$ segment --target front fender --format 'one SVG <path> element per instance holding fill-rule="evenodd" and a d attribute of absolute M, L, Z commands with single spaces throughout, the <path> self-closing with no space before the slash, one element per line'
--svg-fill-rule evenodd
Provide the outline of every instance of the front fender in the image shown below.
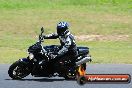
<path fill-rule="evenodd" d="M 27 64 L 31 64 L 31 60 L 27 58 L 23 58 L 19 59 L 19 62 L 22 63 Z"/>

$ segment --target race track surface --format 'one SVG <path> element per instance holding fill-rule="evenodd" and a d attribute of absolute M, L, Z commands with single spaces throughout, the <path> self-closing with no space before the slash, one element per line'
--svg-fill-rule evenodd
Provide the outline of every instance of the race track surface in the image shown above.
<path fill-rule="evenodd" d="M 89 83 L 82 86 L 78 85 L 76 81 L 74 80 L 65 80 L 62 78 L 57 77 L 49 78 L 51 79 L 40 77 L 42 78 L 38 77 L 33 77 L 30 75 L 27 77 L 21 80 L 13 80 L 9 77 L 7 71 L 8 73 L 8 69 L 10 65 L 1 64 L 0 67 L 0 88 L 132 88 L 132 82 L 128 84 L 104 84 L 100 83 L 102 84 L 97 83 L 95 84 L 91 83 L 91 84 Z M 87 73 L 90 74 L 111 74 L 109 73 L 116 74 L 128 74 L 132 75 L 132 65 L 128 64 L 127 65 L 123 64 L 91 64 L 87 66 Z"/>

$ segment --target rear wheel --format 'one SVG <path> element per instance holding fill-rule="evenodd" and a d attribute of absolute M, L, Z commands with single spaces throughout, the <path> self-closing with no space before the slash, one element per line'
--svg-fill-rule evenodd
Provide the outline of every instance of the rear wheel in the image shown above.
<path fill-rule="evenodd" d="M 11 65 L 8 71 L 9 76 L 13 79 L 21 79 L 29 75 L 30 74 L 30 70 L 28 66 L 23 63 L 21 63 L 18 61 L 17 61 Z"/>
<path fill-rule="evenodd" d="M 73 80 L 77 77 L 74 75 L 70 76 L 72 75 L 66 75 L 63 77 L 67 80 Z"/>
<path fill-rule="evenodd" d="M 76 73 L 75 68 L 72 68 L 72 70 L 68 69 L 68 70 L 65 75 L 64 78 L 67 80 L 74 80 L 76 77 Z"/>

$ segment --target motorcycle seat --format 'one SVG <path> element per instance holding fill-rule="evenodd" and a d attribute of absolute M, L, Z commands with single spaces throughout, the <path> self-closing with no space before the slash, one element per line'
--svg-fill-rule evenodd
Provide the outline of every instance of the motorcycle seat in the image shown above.
<path fill-rule="evenodd" d="M 78 54 L 80 55 L 84 55 L 89 53 L 89 48 L 87 47 L 77 47 Z"/>

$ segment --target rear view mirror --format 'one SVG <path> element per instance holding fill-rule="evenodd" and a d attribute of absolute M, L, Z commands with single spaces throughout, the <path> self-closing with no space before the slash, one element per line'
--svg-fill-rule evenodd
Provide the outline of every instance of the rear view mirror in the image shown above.
<path fill-rule="evenodd" d="M 43 34 L 44 32 L 44 28 L 42 26 L 41 31 Z"/>

